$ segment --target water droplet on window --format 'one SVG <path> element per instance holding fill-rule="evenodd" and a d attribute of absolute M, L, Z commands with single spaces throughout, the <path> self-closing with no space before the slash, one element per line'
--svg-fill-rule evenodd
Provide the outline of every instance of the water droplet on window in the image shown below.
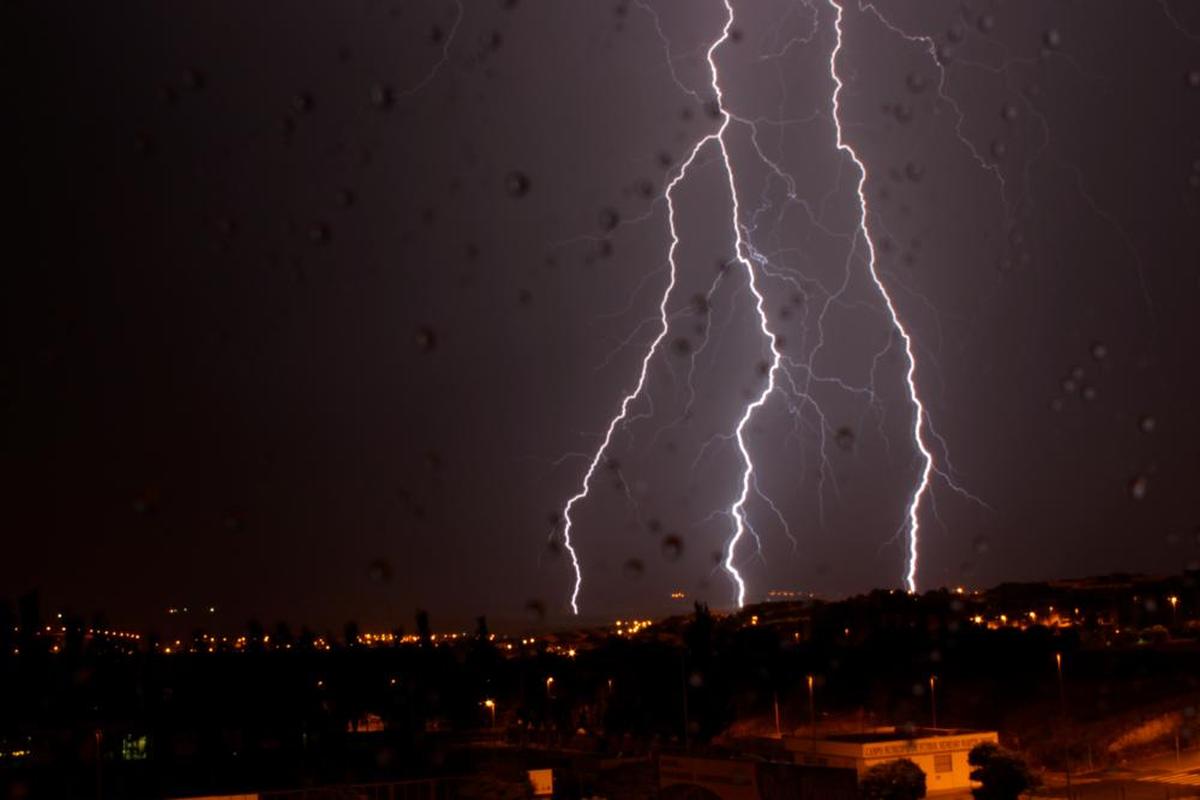
<path fill-rule="evenodd" d="M 513 171 L 508 173 L 505 179 L 505 190 L 509 196 L 518 198 L 526 195 L 530 189 L 530 179 L 526 174 L 520 171 Z"/>
<path fill-rule="evenodd" d="M 835 443 L 843 452 L 852 452 L 855 442 L 855 435 L 853 430 L 849 427 L 843 426 L 838 429 L 835 434 Z"/>
<path fill-rule="evenodd" d="M 1151 415 L 1143 415 L 1139 420 L 1139 429 L 1146 434 L 1152 434 L 1156 429 L 1157 425 L 1157 421 L 1155 417 Z"/>
<path fill-rule="evenodd" d="M 370 91 L 370 101 L 372 105 L 379 109 L 384 110 L 390 109 L 395 103 L 395 96 L 394 91 L 390 86 L 382 84 L 375 84 Z"/>
<path fill-rule="evenodd" d="M 1048 49 L 1055 50 L 1060 49 L 1062 42 L 1062 35 L 1058 29 L 1052 28 L 1043 33 L 1043 42 Z"/>
<path fill-rule="evenodd" d="M 600 223 L 602 230 L 610 232 L 616 229 L 620 221 L 619 212 L 611 207 L 601 209 L 599 216 Z"/>
<path fill-rule="evenodd" d="M 676 561 L 681 557 L 683 550 L 683 540 L 677 535 L 672 534 L 667 536 L 662 540 L 661 549 L 664 559 L 670 562 Z"/>
<path fill-rule="evenodd" d="M 906 84 L 910 92 L 917 94 L 922 93 L 928 86 L 928 80 L 923 74 L 916 72 L 910 72 L 906 79 Z"/>
<path fill-rule="evenodd" d="M 1091 346 L 1091 355 L 1096 360 L 1104 360 L 1108 354 L 1108 349 L 1106 345 L 1100 342 L 1094 342 Z"/>
<path fill-rule="evenodd" d="M 428 353 L 433 351 L 436 347 L 437 341 L 435 333 L 431 327 L 423 326 L 417 329 L 415 336 L 415 341 L 418 347 L 424 352 Z"/>
<path fill-rule="evenodd" d="M 1130 496 L 1135 500 L 1143 500 L 1146 496 L 1148 489 L 1148 478 L 1140 475 L 1132 479 L 1129 484 L 1128 489 Z"/>
<path fill-rule="evenodd" d="M 623 573 L 627 579 L 634 580 L 639 579 L 644 574 L 645 568 L 644 564 L 640 559 L 632 558 L 626 561 L 623 566 Z"/>

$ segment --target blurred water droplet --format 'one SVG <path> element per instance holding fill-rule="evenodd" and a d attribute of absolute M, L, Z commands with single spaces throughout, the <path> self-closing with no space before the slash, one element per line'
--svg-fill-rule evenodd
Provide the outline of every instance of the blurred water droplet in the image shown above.
<path fill-rule="evenodd" d="M 1077 382 L 1069 377 L 1062 380 L 1061 387 L 1064 392 L 1068 394 L 1074 393 L 1078 387 L 1077 386 Z"/>
<path fill-rule="evenodd" d="M 1043 43 L 1048 49 L 1055 50 L 1060 49 L 1062 42 L 1062 36 L 1060 31 L 1055 28 L 1051 28 L 1044 33 L 1043 38 Z"/>
<path fill-rule="evenodd" d="M 1151 434 L 1156 430 L 1157 424 L 1156 418 L 1152 415 L 1143 415 L 1139 420 L 1139 428 L 1143 434 Z"/>
<path fill-rule="evenodd" d="M 991 142 L 991 152 L 994 158 L 998 159 L 1002 159 L 1006 157 L 1008 149 L 1006 143 L 1003 141 L 998 139 Z"/>
<path fill-rule="evenodd" d="M 1001 108 L 1001 117 L 1006 121 L 1014 121 L 1019 115 L 1019 110 L 1017 106 L 1011 103 L 1004 103 Z"/>
<path fill-rule="evenodd" d="M 678 337 L 672 341 L 672 351 L 677 355 L 682 357 L 690 355 L 692 351 L 692 342 L 686 337 Z"/>
<path fill-rule="evenodd" d="M 838 429 L 835 434 L 835 444 L 844 452 L 851 452 L 854 446 L 856 437 L 854 432 L 850 427 L 843 426 Z"/>
<path fill-rule="evenodd" d="M 1106 345 L 1100 342 L 1094 342 L 1091 347 L 1091 355 L 1096 360 L 1104 360 L 1108 354 L 1108 349 Z"/>
<path fill-rule="evenodd" d="M 1135 500 L 1141 500 L 1145 498 L 1148 490 L 1148 477 L 1139 475 L 1132 479 L 1129 484 L 1128 489 L 1130 496 Z"/>
<path fill-rule="evenodd" d="M 395 95 L 394 91 L 390 86 L 383 84 L 375 84 L 370 91 L 370 101 L 372 105 L 379 109 L 384 110 L 390 109 L 395 103 Z"/>
<path fill-rule="evenodd" d="M 908 179 L 915 182 L 919 182 L 923 177 L 925 170 L 924 166 L 911 161 L 906 164 L 905 170 L 905 174 Z"/>
<path fill-rule="evenodd" d="M 626 561 L 623 565 L 623 573 L 627 579 L 634 580 L 639 579 L 644 574 L 645 568 L 644 564 L 640 559 L 632 558 Z"/>
<path fill-rule="evenodd" d="M 314 223 L 309 230 L 309 240 L 315 244 L 327 244 L 331 238 L 331 229 L 326 223 Z"/>
<path fill-rule="evenodd" d="M 978 18 L 977 25 L 979 31 L 986 34 L 994 30 L 996 23 L 996 19 L 994 15 L 990 14 L 983 14 Z"/>
<path fill-rule="evenodd" d="M 367 572 L 369 580 L 374 583 L 381 584 L 385 584 L 390 583 L 392 576 L 391 565 L 384 559 L 378 558 L 373 560 L 369 563 Z"/>
<path fill-rule="evenodd" d="M 430 326 L 420 326 L 415 333 L 415 341 L 417 345 L 422 351 L 427 353 L 431 352 L 436 348 L 437 342 L 436 334 Z"/>
<path fill-rule="evenodd" d="M 961 43 L 965 37 L 965 29 L 961 22 L 956 21 L 951 24 L 947 30 L 946 35 L 947 40 L 954 43 Z"/>
<path fill-rule="evenodd" d="M 620 217 L 618 211 L 610 207 L 601 210 L 599 217 L 601 228 L 605 231 L 610 232 L 616 229 L 620 221 Z"/>
<path fill-rule="evenodd" d="M 986 554 L 990 549 L 990 541 L 986 536 L 978 535 L 972 541 L 972 546 L 975 553 L 979 555 Z"/>
<path fill-rule="evenodd" d="M 916 72 L 910 72 L 906 79 L 906 84 L 910 92 L 917 94 L 922 93 L 928 86 L 928 80 L 923 74 Z"/>
<path fill-rule="evenodd" d="M 1082 366 L 1076 365 L 1071 368 L 1070 373 L 1071 378 L 1077 381 L 1081 380 L 1085 376 L 1085 372 Z"/>
<path fill-rule="evenodd" d="M 192 91 L 200 90 L 206 85 L 206 76 L 200 71 L 196 69 L 185 69 L 182 75 L 182 83 L 185 89 Z"/>
<path fill-rule="evenodd" d="M 900 123 L 905 124 L 909 123 L 913 119 L 914 113 L 912 107 L 903 103 L 897 103 L 893 108 L 893 115 Z"/>
<path fill-rule="evenodd" d="M 1188 72 L 1186 76 L 1186 80 L 1189 87 L 1193 89 L 1197 89 L 1200 88 L 1200 69 L 1193 69 Z"/>
<path fill-rule="evenodd" d="M 530 179 L 526 174 L 520 171 L 510 171 L 505 179 L 505 190 L 510 197 L 523 197 L 530 191 Z"/>
<path fill-rule="evenodd" d="M 542 601 L 535 599 L 531 599 L 525 605 L 526 613 L 531 617 L 534 622 L 540 623 L 545 619 L 546 613 L 545 605 Z"/>
<path fill-rule="evenodd" d="M 667 536 L 662 540 L 661 549 L 664 559 L 670 562 L 676 561 L 681 557 L 683 550 L 683 540 L 678 536 L 673 534 Z"/>
<path fill-rule="evenodd" d="M 336 199 L 339 206 L 346 207 L 353 206 L 356 200 L 356 196 L 352 189 L 342 189 L 337 192 Z"/>
<path fill-rule="evenodd" d="M 1097 395 L 1097 390 L 1092 385 L 1085 385 L 1081 390 L 1081 397 L 1086 401 L 1092 401 L 1096 399 Z"/>
<path fill-rule="evenodd" d="M 310 112 L 313 108 L 315 104 L 313 96 L 307 91 L 301 91 L 294 96 L 292 103 L 292 108 L 298 113 L 304 114 Z"/>

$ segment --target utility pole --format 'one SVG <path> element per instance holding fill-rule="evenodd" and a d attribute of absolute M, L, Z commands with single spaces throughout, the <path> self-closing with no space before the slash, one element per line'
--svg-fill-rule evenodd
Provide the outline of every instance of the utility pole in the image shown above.
<path fill-rule="evenodd" d="M 938 726 L 937 722 L 936 699 L 936 676 L 930 674 L 929 681 L 931 704 L 931 727 L 936 730 Z"/>
<path fill-rule="evenodd" d="M 814 676 L 810 673 L 807 677 L 807 684 L 809 699 L 810 722 L 812 749 L 815 754 L 817 747 L 817 732 L 815 710 Z"/>
<path fill-rule="evenodd" d="M 1067 793 L 1070 798 L 1072 784 L 1070 762 L 1070 749 L 1066 739 L 1067 712 L 1062 657 L 1062 653 L 1055 653 L 1060 699 L 1060 715 L 1063 732 L 1064 757 Z"/>

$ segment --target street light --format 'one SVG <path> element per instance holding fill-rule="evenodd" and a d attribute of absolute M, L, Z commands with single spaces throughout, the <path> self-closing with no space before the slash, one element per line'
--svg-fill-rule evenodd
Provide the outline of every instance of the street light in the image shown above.
<path fill-rule="evenodd" d="M 494 700 L 489 698 L 484 700 L 484 706 L 489 710 L 491 718 L 491 727 L 494 729 L 496 725 L 496 704 Z"/>
<path fill-rule="evenodd" d="M 1173 595 L 1168 597 L 1168 601 L 1172 609 L 1172 625 L 1177 626 L 1177 608 L 1179 599 L 1178 596 Z"/>

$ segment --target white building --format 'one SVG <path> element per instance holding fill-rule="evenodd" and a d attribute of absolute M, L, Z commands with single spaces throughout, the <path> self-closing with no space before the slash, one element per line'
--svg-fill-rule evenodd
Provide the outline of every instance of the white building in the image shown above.
<path fill-rule="evenodd" d="M 998 734 L 993 731 L 975 731 L 944 729 L 909 729 L 884 728 L 867 732 L 830 735 L 815 739 L 796 737 L 784 737 L 784 747 L 793 754 L 795 763 L 832 767 L 846 767 L 855 769 L 860 779 L 867 770 L 876 765 L 899 759 L 909 759 L 925 772 L 927 793 L 961 790 L 971 787 L 968 752 L 980 743 L 998 743 Z"/>

